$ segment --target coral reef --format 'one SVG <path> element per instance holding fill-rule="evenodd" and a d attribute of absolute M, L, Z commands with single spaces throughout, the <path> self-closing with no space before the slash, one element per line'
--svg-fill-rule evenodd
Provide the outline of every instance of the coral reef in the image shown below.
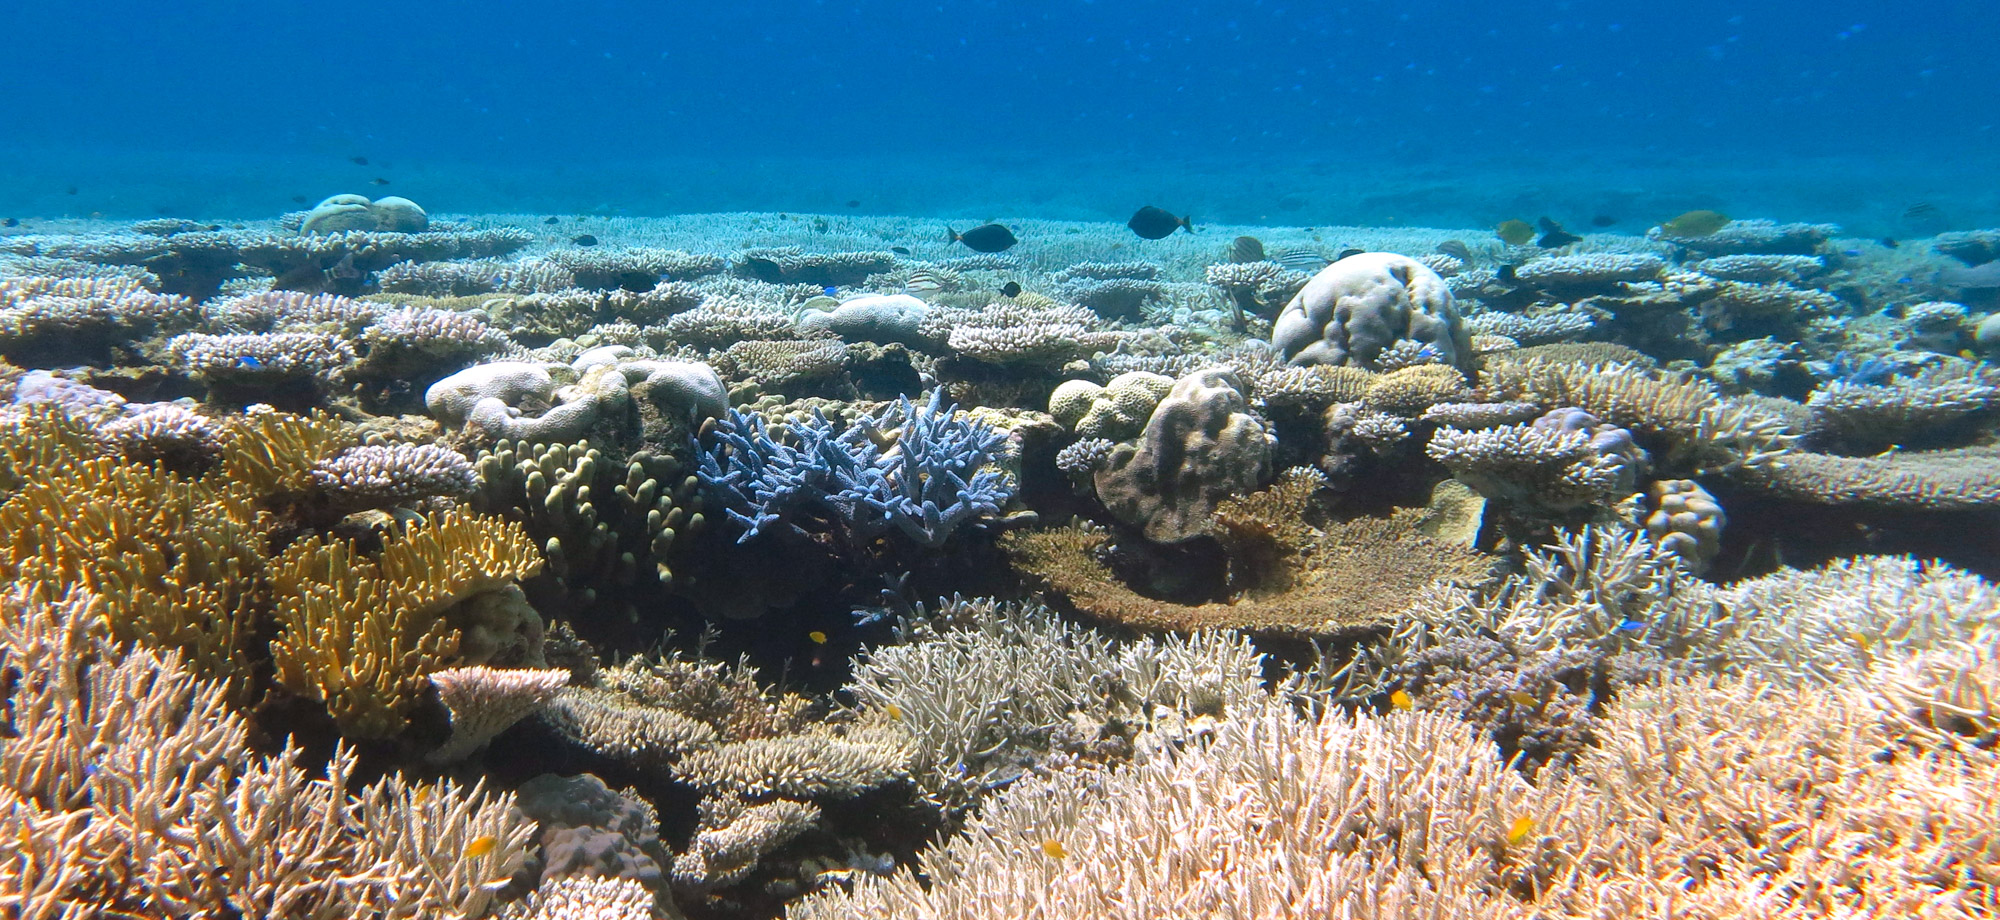
<path fill-rule="evenodd" d="M 40 917 L 565 917 L 1403 915 L 1483 917 L 1969 915 L 1996 913 L 1991 815 L 2000 629 L 2000 391 L 1990 229 L 1892 241 L 1845 239 L 1836 227 L 1689 213 L 1646 234 L 1555 235 L 1547 248 L 1436 229 L 1272 226 L 1135 243 L 1123 228 L 1011 216 L 1008 252 L 964 254 L 931 221 L 867 214 L 449 217 L 400 201 L 335 197 L 313 212 L 228 223 L 38 219 L 0 235 L 0 913 Z"/>

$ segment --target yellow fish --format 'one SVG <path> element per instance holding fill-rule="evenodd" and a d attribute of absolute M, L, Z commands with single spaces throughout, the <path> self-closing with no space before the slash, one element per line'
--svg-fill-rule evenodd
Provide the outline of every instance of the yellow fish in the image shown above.
<path fill-rule="evenodd" d="M 1524 816 L 1515 819 L 1511 824 L 1507 833 L 1507 842 L 1511 845 L 1517 845 L 1525 841 L 1534 830 L 1536 822 L 1532 818 Z"/>
<path fill-rule="evenodd" d="M 465 857 L 475 859 L 485 856 L 490 853 L 497 847 L 498 841 L 497 837 L 490 835 L 484 835 L 474 839 L 467 844 L 464 851 Z"/>
<path fill-rule="evenodd" d="M 1869 651 L 1874 643 L 1873 638 L 1857 630 L 1850 630 L 1847 634 L 1848 638 L 1864 651 Z"/>
<path fill-rule="evenodd" d="M 891 719 L 900 721 L 903 717 L 903 712 L 897 704 L 889 703 L 885 705 L 884 710 Z"/>
<path fill-rule="evenodd" d="M 1393 707 L 1400 710 L 1410 710 L 1414 708 L 1414 699 L 1407 691 L 1399 689 L 1390 694 L 1390 701 Z"/>
<path fill-rule="evenodd" d="M 808 638 L 815 644 L 825 644 L 828 640 L 828 636 L 822 631 L 815 630 L 808 633 Z"/>
<path fill-rule="evenodd" d="M 1067 851 L 1059 840 L 1047 839 L 1041 843 L 1041 849 L 1046 856 L 1055 859 L 1062 859 L 1066 857 Z"/>
<path fill-rule="evenodd" d="M 1509 219 L 1498 225 L 1495 230 L 1496 236 L 1509 245 L 1524 245 L 1534 239 L 1534 228 L 1526 222 L 1516 219 Z"/>
<path fill-rule="evenodd" d="M 1507 694 L 1508 699 L 1514 703 L 1523 706 L 1534 706 L 1538 705 L 1540 701 L 1535 697 L 1522 691 L 1512 691 Z"/>

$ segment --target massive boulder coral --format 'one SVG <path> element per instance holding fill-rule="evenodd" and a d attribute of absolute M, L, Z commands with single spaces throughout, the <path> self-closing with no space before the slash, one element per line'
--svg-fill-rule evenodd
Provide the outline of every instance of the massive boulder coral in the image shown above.
<path fill-rule="evenodd" d="M 306 214 L 300 225 L 300 234 L 325 234 L 349 231 L 374 231 L 408 233 L 420 232 L 428 228 L 429 220 L 425 211 L 413 201 L 402 197 L 390 196 L 372 202 L 364 196 L 342 193 L 323 200 Z"/>
<path fill-rule="evenodd" d="M 726 404 L 726 390 L 712 368 L 702 363 L 641 360 L 618 363 L 601 362 L 592 357 L 581 369 L 527 362 L 496 362 L 474 366 L 438 381 L 427 390 L 425 402 L 434 419 L 474 440 L 537 443 L 576 441 L 601 423 L 617 426 L 615 434 L 628 435 L 625 412 L 637 395 L 642 406 L 642 429 L 650 433 L 654 423 L 685 428 L 718 415 Z M 576 375 L 574 384 L 558 387 L 556 375 Z"/>
<path fill-rule="evenodd" d="M 1473 347 L 1445 280 L 1422 262 L 1392 253 L 1363 253 L 1342 259 L 1317 273 L 1284 308 L 1273 326 L 1271 342 L 1293 364 L 1348 365 L 1378 371 L 1381 353 L 1400 341 L 1411 340 L 1432 350 L 1436 360 L 1470 375 L 1475 369 Z"/>
<path fill-rule="evenodd" d="M 1141 529 L 1148 538 L 1159 542 L 1180 542 L 1204 533 L 1216 504 L 1229 496 L 1251 493 L 1270 480 L 1274 437 L 1265 422 L 1250 410 L 1240 380 L 1226 369 L 1210 368 L 1182 377 L 1155 409 L 1136 441 L 1118 445 L 1093 479 L 1098 497 L 1117 519 Z"/>
<path fill-rule="evenodd" d="M 1057 387 L 1049 402 L 1049 411 L 1056 421 L 1081 438 L 1127 439 L 1139 434 L 1160 402 L 1170 393 L 1175 383 L 1172 377 L 1143 371 L 1132 371 L 1115 377 L 1103 386 L 1084 380 L 1067 381 Z"/>

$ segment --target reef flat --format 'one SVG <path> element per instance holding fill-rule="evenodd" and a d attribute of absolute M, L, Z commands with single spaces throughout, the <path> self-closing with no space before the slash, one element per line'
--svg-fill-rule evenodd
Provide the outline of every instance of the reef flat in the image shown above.
<path fill-rule="evenodd" d="M 0 620 L 10 730 L 0 740 L 0 903 L 22 917 L 1320 917 L 1344 912 L 1468 917 L 1993 915 L 2000 901 L 2000 389 L 2000 229 L 1899 240 L 1848 239 L 1838 227 L 1692 212 L 1635 235 L 1509 222 L 1496 230 L 1224 226 L 1169 215 L 1127 226 L 995 215 L 992 222 L 781 213 L 676 216 L 429 215 L 415 201 L 342 196 L 263 221 L 21 221 L 0 231 Z"/>

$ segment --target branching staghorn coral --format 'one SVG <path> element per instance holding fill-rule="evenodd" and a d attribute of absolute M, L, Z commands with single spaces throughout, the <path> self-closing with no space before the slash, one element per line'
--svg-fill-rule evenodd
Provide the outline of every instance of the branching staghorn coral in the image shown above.
<path fill-rule="evenodd" d="M 1473 918 L 1571 918 L 1668 915 L 1713 920 L 1750 916 L 1796 920 L 1832 916 L 1984 916 L 2000 906 L 1999 840 L 1990 816 L 2000 805 L 2000 757 L 1963 745 L 1907 745 L 1898 724 L 1874 711 L 1875 688 L 1866 680 L 1794 694 L 1756 681 L 1670 681 L 1639 691 L 1597 721 L 1598 746 L 1582 752 L 1572 769 L 1545 770 L 1532 786 L 1459 721 L 1436 712 L 1302 715 L 1280 703 L 1251 708 L 1220 723 L 1206 745 L 1153 749 L 1138 765 L 1061 771 L 1016 782 L 965 832 L 925 855 L 919 867 L 818 893 L 792 911 L 801 920 L 908 915 L 953 920 L 1028 917 L 1116 920 L 1189 915 L 1284 920 L 1347 915 Z"/>
<path fill-rule="evenodd" d="M 823 415 L 787 427 L 797 446 L 775 438 L 762 418 L 734 410 L 713 428 L 713 444 L 701 450 L 697 474 L 730 518 L 744 528 L 741 543 L 803 508 L 824 507 L 864 540 L 894 528 L 922 547 L 937 549 L 961 524 L 996 513 L 1012 494 L 1012 485 L 1003 473 L 987 468 L 1001 457 L 1006 438 L 989 425 L 962 417 L 938 388 L 925 406 L 901 400 L 879 414 L 863 416 L 838 434 Z"/>
<path fill-rule="evenodd" d="M 949 811 L 967 809 L 996 788 L 1059 754 L 1091 760 L 1120 759 L 1129 753 L 1131 736 L 1143 725 L 1221 716 L 1259 693 L 1260 658 L 1241 634 L 1201 632 L 1188 636 L 1146 637 L 1119 649 L 1094 631 L 1066 622 L 1041 605 L 957 598 L 902 624 L 909 641 L 874 649 L 856 663 L 854 680 L 846 688 L 860 708 L 887 715 L 910 739 L 912 777 L 928 798 Z"/>
<path fill-rule="evenodd" d="M 448 509 L 388 537 L 378 558 L 363 557 L 350 542 L 317 537 L 296 543 L 272 562 L 271 574 L 280 633 L 270 644 L 277 681 L 297 694 L 324 702 L 344 733 L 353 738 L 387 738 L 399 733 L 431 674 L 450 665 L 457 641 L 447 612 L 452 606 L 540 571 L 541 555 L 518 525 Z"/>
<path fill-rule="evenodd" d="M 1639 531 L 1593 526 L 1528 554 L 1524 570 L 1484 596 L 1455 588 L 1423 591 L 1384 642 L 1366 647 L 1341 671 L 1339 693 L 1362 696 L 1388 688 L 1383 676 L 1428 649 L 1462 639 L 1496 637 L 1520 656 L 1539 656 L 1586 650 L 1612 667 L 1625 655 L 1640 654 L 1715 674 L 1746 675 L 1789 686 L 1829 684 L 1884 657 L 1944 648 L 2000 630 L 2000 592 L 1978 577 L 1938 564 L 1922 565 L 1902 557 L 1859 557 L 1811 571 L 1787 570 L 1720 588 L 1690 577 L 1685 560 Z"/>
<path fill-rule="evenodd" d="M 10 733 L 0 743 L 0 828 L 0 904 L 22 917 L 96 916 L 106 911 L 164 917 L 207 917 L 226 912 L 303 918 L 479 916 L 489 909 L 497 890 L 526 857 L 533 826 L 510 813 L 509 797 L 447 782 L 419 787 L 394 774 L 351 794 L 358 766 L 352 749 L 337 748 L 322 778 L 300 768 L 301 751 L 290 744 L 272 756 L 253 753 L 245 718 L 227 704 L 224 686 L 191 676 L 172 653 L 116 648 L 88 625 L 104 617 L 94 597 L 78 590 L 56 600 L 19 585 L 0 598 L 0 647 L 10 671 Z"/>

